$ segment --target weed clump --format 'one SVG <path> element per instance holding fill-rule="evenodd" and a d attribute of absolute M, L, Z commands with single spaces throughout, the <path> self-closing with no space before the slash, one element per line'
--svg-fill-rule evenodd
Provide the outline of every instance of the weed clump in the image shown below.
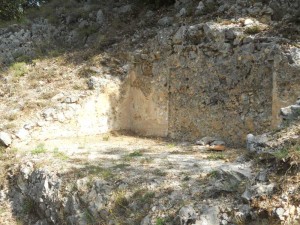
<path fill-rule="evenodd" d="M 34 155 L 42 154 L 47 152 L 47 149 L 46 149 L 44 144 L 40 144 L 38 145 L 37 146 L 37 147 L 31 151 L 31 154 Z"/>
<path fill-rule="evenodd" d="M 245 33 L 251 35 L 253 35 L 261 32 L 262 30 L 262 28 L 260 26 L 256 25 L 248 27 L 245 29 Z"/>
<path fill-rule="evenodd" d="M 16 77 L 21 77 L 25 75 L 28 71 L 28 70 L 27 66 L 25 62 L 17 62 L 13 64 L 10 68 L 11 73 Z"/>
<path fill-rule="evenodd" d="M 284 147 L 277 151 L 272 154 L 275 158 L 276 159 L 279 161 L 288 162 L 286 163 L 292 166 L 294 165 L 299 166 L 300 162 L 300 142 L 298 139 L 297 141 L 291 142 L 285 145 Z"/>

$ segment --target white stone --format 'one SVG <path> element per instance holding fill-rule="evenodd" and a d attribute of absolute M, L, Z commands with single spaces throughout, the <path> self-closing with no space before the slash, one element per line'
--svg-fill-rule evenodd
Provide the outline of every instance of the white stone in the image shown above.
<path fill-rule="evenodd" d="M 11 135 L 5 132 L 0 132 L 0 144 L 1 144 L 7 147 L 11 145 L 12 142 Z"/>
<path fill-rule="evenodd" d="M 29 132 L 25 129 L 23 128 L 19 130 L 16 134 L 16 135 L 19 139 L 24 140 L 28 138 L 29 136 Z"/>
<path fill-rule="evenodd" d="M 255 22 L 251 19 L 247 18 L 244 22 L 245 27 L 246 26 L 253 25 L 254 23 Z"/>
<path fill-rule="evenodd" d="M 200 1 L 197 7 L 197 10 L 202 11 L 205 7 L 204 3 L 201 1 Z"/>

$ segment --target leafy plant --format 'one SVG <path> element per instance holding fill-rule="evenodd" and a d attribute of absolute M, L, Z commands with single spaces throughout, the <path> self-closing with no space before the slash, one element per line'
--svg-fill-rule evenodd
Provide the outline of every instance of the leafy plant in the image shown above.
<path fill-rule="evenodd" d="M 25 62 L 16 62 L 18 63 L 14 63 L 10 68 L 11 73 L 12 72 L 15 77 L 20 77 L 25 75 L 28 71 L 27 66 Z"/>
<path fill-rule="evenodd" d="M 37 147 L 31 151 L 31 154 L 36 155 L 44 153 L 46 153 L 47 149 L 46 149 L 44 144 L 40 144 L 38 145 L 37 146 Z"/>
<path fill-rule="evenodd" d="M 161 219 L 160 217 L 156 219 L 156 221 L 155 225 L 165 225 L 166 223 L 166 222 L 162 217 Z"/>
<path fill-rule="evenodd" d="M 220 160 L 223 159 L 221 160 L 225 159 L 225 157 L 223 153 L 214 153 L 210 155 L 206 158 L 212 160 Z"/>

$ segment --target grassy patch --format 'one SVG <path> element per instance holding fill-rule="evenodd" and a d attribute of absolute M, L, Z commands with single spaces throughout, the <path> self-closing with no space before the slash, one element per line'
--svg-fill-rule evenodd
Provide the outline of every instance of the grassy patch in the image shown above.
<path fill-rule="evenodd" d="M 165 225 L 166 223 L 165 219 L 159 217 L 159 218 L 156 219 L 156 221 L 155 225 Z"/>
<path fill-rule="evenodd" d="M 154 175 L 161 176 L 166 176 L 167 174 L 167 173 L 159 169 L 155 169 L 153 172 Z"/>
<path fill-rule="evenodd" d="M 118 164 L 112 167 L 115 169 L 125 169 L 125 168 L 130 166 L 130 164 L 125 163 L 122 163 Z"/>
<path fill-rule="evenodd" d="M 142 154 L 141 150 L 135 150 L 135 151 L 128 154 L 124 156 L 123 155 L 123 160 L 128 162 L 129 161 L 133 160 L 134 158 L 143 156 L 143 152 Z"/>
<path fill-rule="evenodd" d="M 10 72 L 16 77 L 20 77 L 25 75 L 28 71 L 28 70 L 27 66 L 25 62 L 17 62 L 13 64 L 12 65 L 10 68 Z"/>
<path fill-rule="evenodd" d="M 115 176 L 110 169 L 101 167 L 101 166 L 88 165 L 85 169 L 81 170 L 82 176 L 83 177 L 87 175 L 91 177 L 91 178 L 94 177 L 100 176 L 104 179 L 106 180 L 110 180 L 114 178 Z"/>
<path fill-rule="evenodd" d="M 207 158 L 207 159 L 212 160 L 224 160 L 225 159 L 225 155 L 222 153 L 214 153 L 210 154 Z"/>
<path fill-rule="evenodd" d="M 7 21 L 3 20 L 0 21 L 0 28 L 6 28 L 11 25 L 15 24 L 26 25 L 30 24 L 30 21 L 26 18 L 24 17 L 20 17 L 22 18 Z"/>
<path fill-rule="evenodd" d="M 273 155 L 274 155 L 276 159 L 282 160 L 287 158 L 289 154 L 288 149 L 284 148 L 285 149 L 282 149 L 273 153 Z"/>
<path fill-rule="evenodd" d="M 84 212 L 84 216 L 86 221 L 88 225 L 94 224 L 96 222 L 94 217 L 88 209 L 87 208 Z"/>
<path fill-rule="evenodd" d="M 216 170 L 211 171 L 208 175 L 208 177 L 212 178 L 216 178 L 218 175 L 218 171 Z"/>
<path fill-rule="evenodd" d="M 85 67 L 83 68 L 81 68 L 78 72 L 78 76 L 82 78 L 88 78 L 97 74 L 97 73 L 89 68 Z"/>
<path fill-rule="evenodd" d="M 169 148 L 173 148 L 177 145 L 174 143 L 168 143 L 167 146 Z"/>
<path fill-rule="evenodd" d="M 138 200 L 142 205 L 147 204 L 153 203 L 152 202 L 153 198 L 155 197 L 155 193 L 151 191 L 148 191 L 144 189 L 140 189 L 136 191 L 135 191 L 132 197 L 134 199 Z"/>
<path fill-rule="evenodd" d="M 143 152 L 142 154 L 141 150 L 137 150 L 135 151 L 131 153 L 130 152 L 128 156 L 131 157 L 139 157 L 143 156 Z"/>
<path fill-rule="evenodd" d="M 31 150 L 31 154 L 34 155 L 42 154 L 47 152 L 47 149 L 46 149 L 44 144 L 39 144 L 35 149 Z"/>
<path fill-rule="evenodd" d="M 142 164 L 149 164 L 154 161 L 154 159 L 149 157 L 146 157 L 140 160 L 141 165 Z"/>
<path fill-rule="evenodd" d="M 292 140 L 287 143 L 286 143 L 282 149 L 278 150 L 271 154 L 276 158 L 274 159 L 276 159 L 280 161 L 285 161 L 289 162 L 290 165 L 299 165 L 300 163 L 300 140 Z"/>
<path fill-rule="evenodd" d="M 110 140 L 110 136 L 108 135 L 104 135 L 106 136 L 103 136 L 102 140 L 105 141 L 109 141 Z"/>
<path fill-rule="evenodd" d="M 105 169 L 101 172 L 101 176 L 106 180 L 109 180 L 114 178 L 115 175 L 113 174 L 111 170 L 107 169 Z"/>
<path fill-rule="evenodd" d="M 59 159 L 62 160 L 67 160 L 70 158 L 63 152 L 58 150 L 58 148 L 55 148 L 53 151 L 53 155 L 54 157 Z"/>
<path fill-rule="evenodd" d="M 129 203 L 129 202 L 126 197 L 124 191 L 117 191 L 116 193 L 115 191 L 114 202 L 114 208 L 119 211 L 121 211 L 126 210 Z"/>

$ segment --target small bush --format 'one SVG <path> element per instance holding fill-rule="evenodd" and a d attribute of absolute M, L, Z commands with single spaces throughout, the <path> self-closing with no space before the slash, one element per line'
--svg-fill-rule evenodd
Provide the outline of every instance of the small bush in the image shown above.
<path fill-rule="evenodd" d="M 165 225 L 166 223 L 164 219 L 159 217 L 159 218 L 156 219 L 156 221 L 155 225 Z"/>
<path fill-rule="evenodd" d="M 114 202 L 114 210 L 119 213 L 123 213 L 126 211 L 128 204 L 129 206 L 129 201 L 127 199 L 125 195 L 125 192 L 123 191 L 119 191 L 115 193 Z"/>
<path fill-rule="evenodd" d="M 263 30 L 262 29 L 260 26 L 256 25 L 248 27 L 245 29 L 245 33 L 250 35 L 259 33 Z"/>
<path fill-rule="evenodd" d="M 47 150 L 46 149 L 44 145 L 45 144 L 39 144 L 36 148 L 31 151 L 31 154 L 36 155 L 44 153 L 46 153 Z"/>
<path fill-rule="evenodd" d="M 298 140 L 294 142 L 293 141 L 285 146 L 286 147 L 272 154 L 277 158 L 277 159 L 285 161 L 288 161 L 290 165 L 294 165 L 299 166 L 300 164 L 300 141 Z"/>
<path fill-rule="evenodd" d="M 11 73 L 12 72 L 15 77 L 20 77 L 25 75 L 28 71 L 27 66 L 25 62 L 16 62 L 18 63 L 14 63 L 10 68 Z"/>
<path fill-rule="evenodd" d="M 273 155 L 274 155 L 276 159 L 282 160 L 286 158 L 287 158 L 289 153 L 287 149 L 283 148 L 285 149 L 282 149 L 273 153 Z"/>

